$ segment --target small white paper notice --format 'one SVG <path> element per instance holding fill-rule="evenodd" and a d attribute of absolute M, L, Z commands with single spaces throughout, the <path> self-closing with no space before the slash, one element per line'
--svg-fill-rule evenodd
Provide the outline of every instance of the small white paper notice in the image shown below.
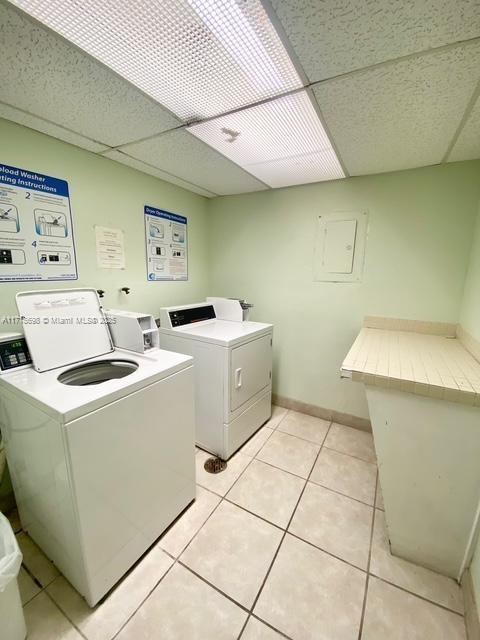
<path fill-rule="evenodd" d="M 95 225 L 96 245 L 97 263 L 100 268 L 121 269 L 125 269 L 124 233 L 121 229 L 109 228 Z"/>

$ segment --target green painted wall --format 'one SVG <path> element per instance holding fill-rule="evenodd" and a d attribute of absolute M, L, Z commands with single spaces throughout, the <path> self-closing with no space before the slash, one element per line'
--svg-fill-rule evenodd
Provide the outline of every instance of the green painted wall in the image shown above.
<path fill-rule="evenodd" d="M 0 315 L 15 313 L 14 293 L 23 290 L 71 286 L 86 286 L 105 290 L 104 306 L 130 309 L 154 314 L 157 318 L 160 306 L 202 300 L 208 293 L 207 250 L 207 199 L 160 180 L 8 121 L 0 119 L 0 162 L 65 179 L 69 182 L 76 244 L 79 280 L 68 283 L 0 283 Z M 143 207 L 146 203 L 187 216 L 189 240 L 189 282 L 146 282 Z M 122 228 L 125 232 L 126 252 L 126 270 L 98 269 L 96 263 L 94 225 Z M 121 286 L 131 286 L 131 292 L 128 296 L 118 293 Z"/>
<path fill-rule="evenodd" d="M 462 307 L 460 321 L 462 325 L 476 340 L 480 341 L 480 202 L 479 207 L 475 232 L 471 252 L 468 272 L 466 280 Z"/>
<path fill-rule="evenodd" d="M 252 319 L 274 322 L 274 384 L 275 392 L 286 397 L 364 417 L 368 416 L 363 386 L 339 378 L 340 365 L 359 330 L 365 314 L 455 322 L 458 318 L 480 191 L 480 162 L 475 161 L 358 178 L 246 195 L 217 198 L 210 203 L 210 252 L 211 294 L 244 297 L 255 304 Z M 328 211 L 369 210 L 369 224 L 364 277 L 362 284 L 313 282 L 312 271 L 314 242 L 317 216 Z"/>

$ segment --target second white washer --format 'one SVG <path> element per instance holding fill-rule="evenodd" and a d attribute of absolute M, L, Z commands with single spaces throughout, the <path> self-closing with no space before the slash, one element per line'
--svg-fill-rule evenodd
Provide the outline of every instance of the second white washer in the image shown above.
<path fill-rule="evenodd" d="M 264 323 L 217 320 L 213 304 L 206 302 L 195 304 L 164 308 L 160 312 L 160 345 L 162 349 L 193 356 L 195 364 L 196 440 L 198 446 L 226 460 L 271 417 L 272 371 L 272 347 L 273 325 Z"/>

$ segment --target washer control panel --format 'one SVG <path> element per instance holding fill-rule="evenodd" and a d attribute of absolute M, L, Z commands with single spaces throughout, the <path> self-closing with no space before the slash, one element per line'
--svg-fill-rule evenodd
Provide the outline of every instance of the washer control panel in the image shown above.
<path fill-rule="evenodd" d="M 2 336 L 0 333 L 0 374 L 8 372 L 21 367 L 31 366 L 32 360 L 23 334 Z"/>

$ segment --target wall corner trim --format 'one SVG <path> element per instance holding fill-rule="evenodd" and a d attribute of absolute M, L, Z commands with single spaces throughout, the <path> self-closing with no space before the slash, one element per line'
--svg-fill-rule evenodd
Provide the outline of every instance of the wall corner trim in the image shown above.
<path fill-rule="evenodd" d="M 462 325 L 458 325 L 457 330 L 457 337 L 461 342 L 465 348 L 476 360 L 480 362 L 480 342 L 473 337 L 469 332 L 464 329 Z"/>
<path fill-rule="evenodd" d="M 480 640 L 480 616 L 475 598 L 471 573 L 468 568 L 464 573 L 461 582 L 464 596 L 465 614 L 465 622 L 468 640 Z"/>

